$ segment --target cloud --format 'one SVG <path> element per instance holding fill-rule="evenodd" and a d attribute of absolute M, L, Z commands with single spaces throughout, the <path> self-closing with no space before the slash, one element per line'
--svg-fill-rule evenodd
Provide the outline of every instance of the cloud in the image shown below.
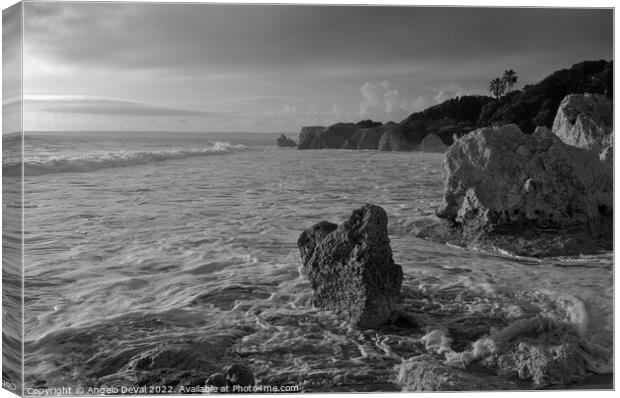
<path fill-rule="evenodd" d="M 434 98 L 434 99 L 437 103 L 441 103 L 449 99 L 455 98 L 464 95 L 463 92 L 456 92 L 448 90 L 441 90 Z"/>
<path fill-rule="evenodd" d="M 179 109 L 122 99 L 93 96 L 65 95 L 29 95 L 24 98 L 24 106 L 26 111 L 40 111 L 64 114 L 116 115 L 139 116 L 159 116 L 163 117 L 186 116 L 199 116 L 220 117 L 224 116 L 229 117 L 230 113 L 197 110 Z"/>
<path fill-rule="evenodd" d="M 441 103 L 447 100 L 454 98 L 460 97 L 464 95 L 487 95 L 487 93 L 476 84 L 468 84 L 453 82 L 445 84 L 436 89 L 437 94 L 433 98 L 436 103 Z"/>
<path fill-rule="evenodd" d="M 381 82 L 366 82 L 360 88 L 360 92 L 364 100 L 360 104 L 360 116 L 364 118 L 368 118 L 385 121 L 388 120 L 393 120 L 405 117 L 409 113 L 423 109 L 428 105 L 428 101 L 423 97 L 418 97 L 414 99 L 405 98 L 387 79 Z"/>
<path fill-rule="evenodd" d="M 266 116 L 293 116 L 297 114 L 297 107 L 286 104 L 283 104 L 281 108 L 273 110 L 268 110 L 263 114 Z"/>

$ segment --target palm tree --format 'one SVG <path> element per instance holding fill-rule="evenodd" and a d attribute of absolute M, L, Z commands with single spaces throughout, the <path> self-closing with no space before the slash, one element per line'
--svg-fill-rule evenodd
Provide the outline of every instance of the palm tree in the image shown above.
<path fill-rule="evenodd" d="M 503 76 L 502 79 L 504 80 L 508 87 L 508 91 L 512 90 L 513 85 L 517 83 L 518 78 L 516 73 L 514 70 L 510 69 L 510 70 L 505 71 Z"/>
<path fill-rule="evenodd" d="M 496 98 L 497 100 L 505 91 L 506 87 L 506 83 L 503 79 L 499 78 L 494 78 L 490 83 L 489 90 Z"/>

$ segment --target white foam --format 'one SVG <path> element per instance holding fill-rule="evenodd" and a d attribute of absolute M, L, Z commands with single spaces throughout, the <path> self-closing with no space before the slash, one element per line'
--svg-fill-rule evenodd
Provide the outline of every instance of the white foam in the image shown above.
<path fill-rule="evenodd" d="M 435 329 L 420 338 L 420 341 L 424 343 L 427 350 L 432 350 L 440 354 L 452 352 L 451 343 L 452 339 L 448 337 L 447 331 L 439 329 Z"/>
<path fill-rule="evenodd" d="M 153 162 L 192 157 L 215 155 L 245 149 L 244 145 L 233 145 L 227 142 L 215 142 L 212 146 L 199 149 L 185 150 L 163 150 L 141 151 L 130 150 L 102 153 L 93 153 L 82 156 L 65 155 L 42 158 L 32 158 L 24 160 L 24 173 L 28 176 L 32 176 L 66 172 L 88 172 L 106 168 L 119 167 L 147 164 Z M 9 176 L 19 175 L 21 168 L 20 163 L 3 163 L 3 174 Z"/>

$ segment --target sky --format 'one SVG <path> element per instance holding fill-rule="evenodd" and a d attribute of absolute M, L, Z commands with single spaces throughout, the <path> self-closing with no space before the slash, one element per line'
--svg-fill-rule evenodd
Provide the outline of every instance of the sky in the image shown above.
<path fill-rule="evenodd" d="M 552 72 L 587 59 L 613 59 L 613 15 L 611 9 L 475 8 L 451 8 L 206 4 L 27 2 L 24 7 L 23 81 L 24 130 L 135 130 L 225 132 L 229 131 L 298 132 L 303 125 L 327 125 L 340 121 L 378 120 L 384 122 L 402 120 L 405 116 L 453 97 L 468 94 L 488 94 L 488 81 L 513 68 L 519 77 L 516 89 L 538 81 Z M 10 11 L 5 10 L 3 20 L 3 57 L 4 81 L 3 106 L 8 114 L 17 109 L 20 87 L 6 82 L 7 71 L 19 70 L 18 24 L 11 22 Z"/>

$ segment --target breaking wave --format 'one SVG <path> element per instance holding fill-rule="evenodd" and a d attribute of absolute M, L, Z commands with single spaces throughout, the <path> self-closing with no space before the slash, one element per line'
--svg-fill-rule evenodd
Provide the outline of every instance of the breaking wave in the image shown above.
<path fill-rule="evenodd" d="M 141 165 L 154 162 L 200 156 L 206 156 L 222 154 L 246 149 L 245 145 L 234 145 L 227 142 L 215 142 L 212 146 L 198 149 L 138 151 L 132 150 L 92 154 L 84 156 L 65 155 L 40 159 L 25 159 L 24 164 L 24 175 L 29 176 L 34 176 L 66 172 L 87 172 L 107 168 Z M 3 164 L 3 175 L 8 176 L 19 176 L 21 167 L 20 162 L 11 162 Z"/>

